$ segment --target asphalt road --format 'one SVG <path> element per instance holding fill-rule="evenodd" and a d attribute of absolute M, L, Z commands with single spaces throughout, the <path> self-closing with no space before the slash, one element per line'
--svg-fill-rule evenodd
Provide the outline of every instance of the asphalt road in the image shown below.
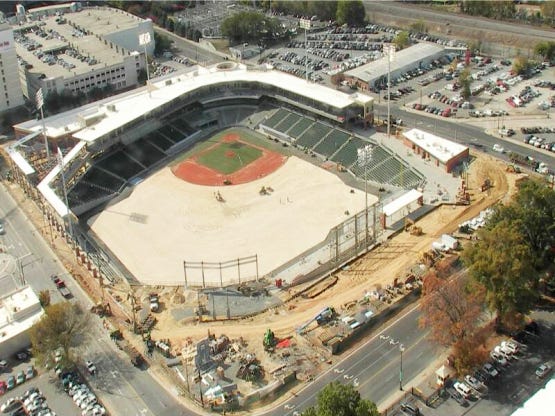
<path fill-rule="evenodd" d="M 290 415 L 295 411 L 302 411 L 316 403 L 316 397 L 325 385 L 333 381 L 337 381 L 341 383 L 352 383 L 359 391 L 362 397 L 378 403 L 382 402 L 399 390 L 399 380 L 401 361 L 401 344 L 403 348 L 403 386 L 410 384 L 410 380 L 428 367 L 436 359 L 436 352 L 427 339 L 428 331 L 418 328 L 418 320 L 420 316 L 420 311 L 417 305 L 412 307 L 382 331 L 356 349 L 346 352 L 343 361 L 318 377 L 297 394 L 275 409 L 262 414 L 272 416 Z"/>
<path fill-rule="evenodd" d="M 162 416 L 194 414 L 186 411 L 173 396 L 156 382 L 147 371 L 140 370 L 131 365 L 128 357 L 115 346 L 104 329 L 98 316 L 90 314 L 91 326 L 83 345 L 77 352 L 82 361 L 89 359 L 95 361 L 98 371 L 97 376 L 88 378 L 102 402 L 111 410 L 117 410 L 116 414 L 129 415 Z M 0 241 L 7 247 L 9 253 L 20 258 L 25 280 L 37 293 L 42 290 L 50 290 L 52 303 L 62 299 L 49 277 L 52 272 L 62 276 L 73 295 L 73 301 L 80 302 L 87 309 L 91 306 L 91 302 L 87 296 L 62 266 L 41 236 L 24 214 L 17 206 L 17 202 L 6 191 L 5 184 L 0 183 L 0 215 L 4 220 L 6 232 L 0 237 Z M 76 406 L 75 415 L 80 414 Z"/>
<path fill-rule="evenodd" d="M 408 111 L 397 105 L 392 104 L 390 110 L 393 118 L 402 118 L 405 128 L 418 128 L 428 131 L 441 137 L 445 137 L 478 150 L 490 153 L 503 160 L 508 161 L 508 152 L 515 152 L 533 157 L 536 161 L 545 162 L 551 169 L 555 169 L 555 154 L 550 154 L 537 151 L 534 147 L 527 145 L 499 139 L 484 132 L 483 128 L 454 121 L 447 121 L 438 117 L 425 116 L 426 113 L 416 113 Z M 387 104 L 374 104 L 375 112 L 383 119 L 387 119 Z M 504 154 L 497 153 L 493 152 L 492 147 L 496 143 L 501 144 L 505 150 Z"/>

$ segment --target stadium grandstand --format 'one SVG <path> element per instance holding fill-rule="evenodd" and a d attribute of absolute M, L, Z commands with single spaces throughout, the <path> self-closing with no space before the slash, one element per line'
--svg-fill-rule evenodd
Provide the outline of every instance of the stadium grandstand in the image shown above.
<path fill-rule="evenodd" d="M 30 120 L 14 126 L 17 141 L 8 149 L 13 177 L 44 210 L 47 217 L 52 218 L 65 230 L 77 245 L 84 240 L 95 243 L 87 231 L 87 219 L 107 206 L 125 198 L 144 180 L 198 143 L 229 126 L 242 125 L 279 140 L 301 154 L 307 152 L 316 157 L 313 164 L 330 161 L 348 170 L 358 178 L 403 188 L 416 187 L 422 180 L 422 176 L 395 154 L 367 138 L 361 137 L 351 131 L 353 127 L 373 119 L 372 98 L 359 93 L 347 94 L 265 67 L 251 68 L 235 63 L 225 62 L 208 68 L 193 67 L 184 72 L 170 74 L 150 81 L 149 85 L 44 119 L 44 124 L 39 120 Z M 356 215 L 354 221 L 361 224 L 365 216 Z M 362 240 L 356 237 L 356 250 L 361 249 Z M 120 274 L 132 279 L 127 271 Z M 104 247 L 102 252 L 109 252 L 109 247 Z"/>
<path fill-rule="evenodd" d="M 352 132 L 347 131 L 338 126 L 306 116 L 284 108 L 279 108 L 265 119 L 259 127 L 265 133 L 273 137 L 290 142 L 294 146 L 316 153 L 326 160 L 331 160 L 349 171 L 360 179 L 374 182 L 378 184 L 386 184 L 407 189 L 418 187 L 423 181 L 422 175 L 395 154 L 388 149 L 372 141 L 358 137 Z M 359 157 L 361 150 L 367 152 L 366 157 Z"/>

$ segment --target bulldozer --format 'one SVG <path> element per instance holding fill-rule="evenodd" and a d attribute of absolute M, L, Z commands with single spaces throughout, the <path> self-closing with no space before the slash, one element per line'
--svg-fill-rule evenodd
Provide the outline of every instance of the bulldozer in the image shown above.
<path fill-rule="evenodd" d="M 422 228 L 418 226 L 415 225 L 415 221 L 409 218 L 405 218 L 405 222 L 404 227 L 405 231 L 410 233 L 411 235 L 420 236 L 423 234 Z"/>
<path fill-rule="evenodd" d="M 484 180 L 481 186 L 481 191 L 484 192 L 488 190 L 492 187 L 492 183 L 490 179 L 488 178 Z"/>

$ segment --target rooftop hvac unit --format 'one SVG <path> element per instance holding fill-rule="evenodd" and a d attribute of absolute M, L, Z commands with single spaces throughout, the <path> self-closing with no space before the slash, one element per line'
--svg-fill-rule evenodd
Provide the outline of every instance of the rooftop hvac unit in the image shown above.
<path fill-rule="evenodd" d="M 115 104 L 108 104 L 107 107 L 108 110 L 114 112 L 116 112 L 116 108 Z"/>
<path fill-rule="evenodd" d="M 165 85 L 168 86 L 172 84 L 172 80 L 170 79 L 165 81 Z"/>

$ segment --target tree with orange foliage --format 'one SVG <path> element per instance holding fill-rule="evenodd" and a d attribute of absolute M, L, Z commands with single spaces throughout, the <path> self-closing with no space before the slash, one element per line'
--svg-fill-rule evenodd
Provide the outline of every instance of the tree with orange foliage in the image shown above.
<path fill-rule="evenodd" d="M 421 307 L 423 312 L 420 322 L 421 327 L 430 328 L 432 339 L 439 344 L 445 346 L 450 346 L 462 341 L 469 339 L 473 336 L 478 326 L 479 319 L 484 307 L 484 288 L 469 277 L 464 270 L 446 279 L 438 277 L 435 271 L 431 271 L 424 277 Z"/>

